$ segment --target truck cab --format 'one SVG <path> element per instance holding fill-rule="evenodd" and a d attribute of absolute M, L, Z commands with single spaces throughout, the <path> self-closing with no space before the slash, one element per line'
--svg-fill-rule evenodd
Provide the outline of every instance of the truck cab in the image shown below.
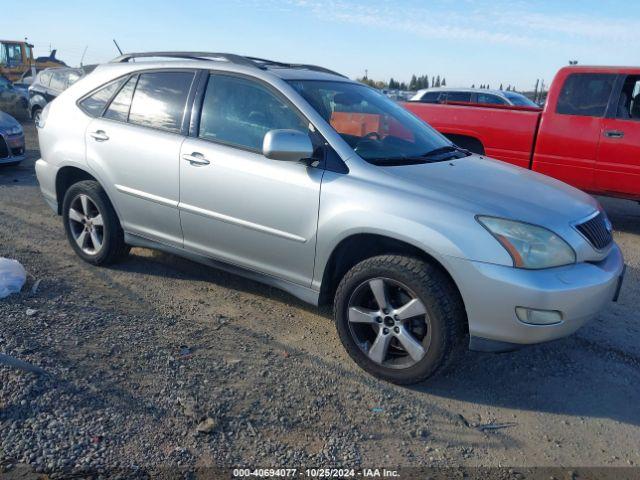
<path fill-rule="evenodd" d="M 557 178 L 587 191 L 602 194 L 636 199 L 640 199 L 640 68 L 618 67 L 573 67 L 565 67 L 559 71 L 551 87 L 547 101 L 541 117 L 533 157 L 533 168 L 537 171 Z"/>

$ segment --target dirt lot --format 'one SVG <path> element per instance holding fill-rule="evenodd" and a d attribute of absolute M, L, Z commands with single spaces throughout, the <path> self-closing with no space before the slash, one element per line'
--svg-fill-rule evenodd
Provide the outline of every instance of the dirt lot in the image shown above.
<path fill-rule="evenodd" d="M 0 256 L 19 259 L 30 273 L 23 292 L 0 302 L 0 350 L 45 368 L 51 376 L 41 377 L 0 367 L 0 463 L 10 476 L 26 470 L 53 471 L 69 468 L 113 469 L 119 467 L 159 474 L 211 465 L 263 467 L 294 466 L 504 466 L 520 468 L 538 466 L 640 466 L 640 205 L 602 198 L 616 229 L 615 237 L 623 249 L 628 267 L 619 303 L 610 305 L 597 319 L 570 338 L 502 355 L 469 353 L 453 373 L 427 384 L 405 389 L 377 381 L 358 370 L 341 347 L 328 312 L 320 312 L 279 291 L 172 256 L 137 248 L 126 262 L 111 268 L 94 268 L 82 262 L 67 245 L 60 219 L 46 206 L 38 190 L 33 163 L 38 154 L 33 128 L 27 127 L 30 159 L 18 167 L 0 167 Z"/>

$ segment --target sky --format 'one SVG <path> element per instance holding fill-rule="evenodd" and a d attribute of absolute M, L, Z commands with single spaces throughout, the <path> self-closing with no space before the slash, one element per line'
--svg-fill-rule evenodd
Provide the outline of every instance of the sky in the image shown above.
<path fill-rule="evenodd" d="M 19 8 L 0 18 L 0 37 L 4 39 L 28 39 L 35 47 L 35 55 L 48 55 L 50 48 L 57 48 L 59 57 L 71 65 L 78 65 L 84 55 L 84 64 L 108 61 L 119 54 L 111 39 L 116 39 L 125 52 L 156 50 L 191 50 L 235 53 L 284 61 L 319 64 L 354 78 L 366 74 L 372 79 L 408 81 L 413 73 L 445 76 L 448 86 L 513 85 L 520 90 L 532 89 L 538 77 L 549 83 L 558 69 L 572 60 L 591 65 L 638 65 L 640 0 L 544 0 L 532 1 L 510 0 L 285 0 L 159 0 L 151 1 L 113 0 L 97 3 L 69 0 L 31 0 L 28 8 Z"/>

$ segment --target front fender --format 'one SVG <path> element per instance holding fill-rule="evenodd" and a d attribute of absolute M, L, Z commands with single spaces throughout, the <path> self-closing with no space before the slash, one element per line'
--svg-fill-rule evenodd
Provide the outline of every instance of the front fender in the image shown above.
<path fill-rule="evenodd" d="M 374 234 L 405 242 L 423 251 L 435 259 L 448 269 L 449 258 L 462 258 L 504 265 L 513 265 L 508 252 L 474 219 L 476 214 L 443 202 L 435 201 L 397 189 L 373 184 L 351 175 L 343 175 L 326 172 L 322 185 L 314 276 L 312 284 L 313 288 L 319 289 L 325 269 L 334 250 L 346 238 L 359 234 Z"/>

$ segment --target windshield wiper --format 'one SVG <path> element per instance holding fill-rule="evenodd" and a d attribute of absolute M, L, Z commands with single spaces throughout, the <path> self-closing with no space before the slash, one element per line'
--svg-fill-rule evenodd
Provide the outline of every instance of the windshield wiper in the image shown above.
<path fill-rule="evenodd" d="M 453 145 L 448 145 L 441 147 L 437 148 L 426 153 L 421 156 L 427 158 L 437 156 L 447 153 L 454 152 L 462 152 L 468 155 L 470 154 L 470 152 L 457 146 Z"/>

